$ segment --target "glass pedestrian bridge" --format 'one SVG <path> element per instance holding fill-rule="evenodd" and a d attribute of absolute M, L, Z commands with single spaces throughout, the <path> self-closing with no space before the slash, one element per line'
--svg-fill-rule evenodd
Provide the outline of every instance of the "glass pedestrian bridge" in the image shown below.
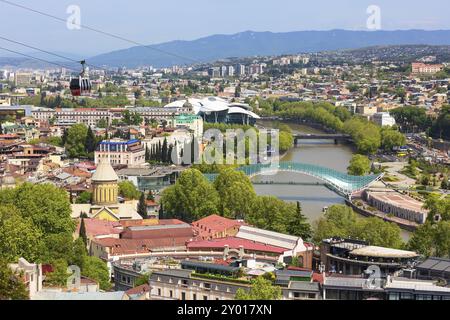
<path fill-rule="evenodd" d="M 356 176 L 352 176 L 333 169 L 309 164 L 289 162 L 281 162 L 278 164 L 258 164 L 239 167 L 235 170 L 245 173 L 249 178 L 256 176 L 272 175 L 278 172 L 294 172 L 303 174 L 314 177 L 324 182 L 332 189 L 338 193 L 345 196 L 350 196 L 354 193 L 368 188 L 373 183 L 380 180 L 383 176 L 383 174 L 378 175 Z M 206 178 L 211 181 L 215 180 L 218 174 L 205 174 Z"/>

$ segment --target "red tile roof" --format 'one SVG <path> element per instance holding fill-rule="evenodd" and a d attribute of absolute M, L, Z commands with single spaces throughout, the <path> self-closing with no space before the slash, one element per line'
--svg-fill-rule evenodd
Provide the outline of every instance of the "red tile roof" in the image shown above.
<path fill-rule="evenodd" d="M 143 285 L 130 289 L 125 292 L 128 296 L 129 295 L 143 294 L 150 291 L 150 286 L 147 284 L 143 284 Z"/>
<path fill-rule="evenodd" d="M 98 236 L 105 235 L 109 235 L 120 234 L 123 230 L 122 225 L 118 222 L 114 222 L 96 219 L 92 219 L 84 218 L 85 227 L 88 238 L 94 238 Z M 77 228 L 77 232 L 79 232 L 81 222 L 80 218 Z"/>
<path fill-rule="evenodd" d="M 93 242 L 103 247 L 110 248 L 110 254 L 116 255 L 131 254 L 142 253 L 146 253 L 150 252 L 155 249 L 167 248 L 174 247 L 184 246 L 187 240 L 182 238 L 173 238 L 151 239 L 126 239 L 106 238 L 101 239 L 95 239 Z"/>
<path fill-rule="evenodd" d="M 190 225 L 186 224 L 176 224 L 174 225 L 163 225 L 145 226 L 129 227 L 124 230 L 121 235 L 121 238 L 128 239 L 152 239 L 175 238 L 182 238 L 186 241 L 194 238 L 195 234 L 193 229 Z"/>
<path fill-rule="evenodd" d="M 239 249 L 241 245 L 245 250 L 265 252 L 275 253 L 280 254 L 286 251 L 286 249 L 269 245 L 262 243 L 256 242 L 249 240 L 233 237 L 227 237 L 218 239 L 208 240 L 192 241 L 187 243 L 187 249 L 219 249 L 224 248 L 227 244 L 230 249 Z"/>
<path fill-rule="evenodd" d="M 235 227 L 236 228 L 240 227 L 243 223 L 236 220 L 225 218 L 215 214 L 208 216 L 192 223 L 193 226 L 198 233 L 199 237 L 205 239 L 212 237 L 216 233 L 223 232 L 231 229 Z"/>
<path fill-rule="evenodd" d="M 323 275 L 319 273 L 313 273 L 312 280 L 313 282 L 317 282 L 321 284 L 323 284 L 324 280 Z"/>

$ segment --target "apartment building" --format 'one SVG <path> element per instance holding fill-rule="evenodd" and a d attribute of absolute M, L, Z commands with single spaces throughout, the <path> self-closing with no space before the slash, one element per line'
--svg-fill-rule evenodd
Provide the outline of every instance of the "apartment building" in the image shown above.
<path fill-rule="evenodd" d="M 100 161 L 100 159 L 107 159 L 111 165 L 139 166 L 145 164 L 145 149 L 140 140 L 132 140 L 126 141 L 118 139 L 114 139 L 112 140 L 106 140 L 101 142 L 95 152 L 95 162 L 97 165 Z"/>

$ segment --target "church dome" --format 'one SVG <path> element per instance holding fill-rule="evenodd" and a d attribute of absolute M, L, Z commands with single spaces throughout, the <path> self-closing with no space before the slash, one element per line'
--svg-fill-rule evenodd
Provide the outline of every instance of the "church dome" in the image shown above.
<path fill-rule="evenodd" d="M 100 160 L 100 162 L 97 166 L 96 170 L 93 176 L 92 177 L 92 181 L 95 182 L 105 182 L 118 181 L 118 177 L 116 173 L 110 164 L 109 161 Z"/>

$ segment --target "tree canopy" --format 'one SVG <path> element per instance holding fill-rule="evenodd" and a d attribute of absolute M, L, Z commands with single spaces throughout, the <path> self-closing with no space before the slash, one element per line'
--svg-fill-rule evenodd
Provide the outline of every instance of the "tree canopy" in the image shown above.
<path fill-rule="evenodd" d="M 69 128 L 67 132 L 67 137 L 65 141 L 65 147 L 68 154 L 71 158 L 79 157 L 83 157 L 87 156 L 86 147 L 86 141 L 88 132 L 88 128 L 82 123 L 78 123 Z"/>
<path fill-rule="evenodd" d="M 129 200 L 137 200 L 141 197 L 141 193 L 131 181 L 122 181 L 118 183 L 119 189 L 119 194 L 123 197 Z"/>
<path fill-rule="evenodd" d="M 352 209 L 344 205 L 334 205 L 329 208 L 324 217 L 320 218 L 316 223 L 315 228 L 314 239 L 316 243 L 320 243 L 324 239 L 334 237 L 351 238 L 355 238 L 368 241 L 371 245 L 395 248 L 401 248 L 403 244 L 401 237 L 401 229 L 395 224 L 386 222 L 376 217 L 368 218 L 359 218 Z"/>
<path fill-rule="evenodd" d="M 235 300 L 279 300 L 282 296 L 281 292 L 281 288 L 273 285 L 271 281 L 264 278 L 264 277 L 260 276 L 253 280 L 252 279 L 252 284 L 250 290 L 238 289 L 235 296 Z"/>
<path fill-rule="evenodd" d="M 8 261 L 4 259 L 0 259 L 0 300 L 28 300 L 29 296 L 25 285 L 21 279 L 21 275 L 13 272 L 13 270 L 8 266 Z"/>
<path fill-rule="evenodd" d="M 169 215 L 174 218 L 178 218 L 188 222 L 191 222 L 195 220 L 218 212 L 219 200 L 219 195 L 210 182 L 205 178 L 201 172 L 195 169 L 189 169 L 184 171 L 174 185 L 164 190 L 161 199 L 164 209 L 164 213 Z"/>
<path fill-rule="evenodd" d="M 225 217 L 232 218 L 243 218 L 252 212 L 252 205 L 256 197 L 256 194 L 252 184 L 247 176 L 242 172 L 231 169 L 226 169 L 221 171 L 219 175 L 214 182 L 214 186 L 217 191 L 220 198 L 219 206 L 219 210 Z"/>
<path fill-rule="evenodd" d="M 370 161 L 368 157 L 362 155 L 356 154 L 357 155 L 353 155 L 348 168 L 348 174 L 358 176 L 363 176 L 369 174 L 371 169 L 371 165 Z"/>

